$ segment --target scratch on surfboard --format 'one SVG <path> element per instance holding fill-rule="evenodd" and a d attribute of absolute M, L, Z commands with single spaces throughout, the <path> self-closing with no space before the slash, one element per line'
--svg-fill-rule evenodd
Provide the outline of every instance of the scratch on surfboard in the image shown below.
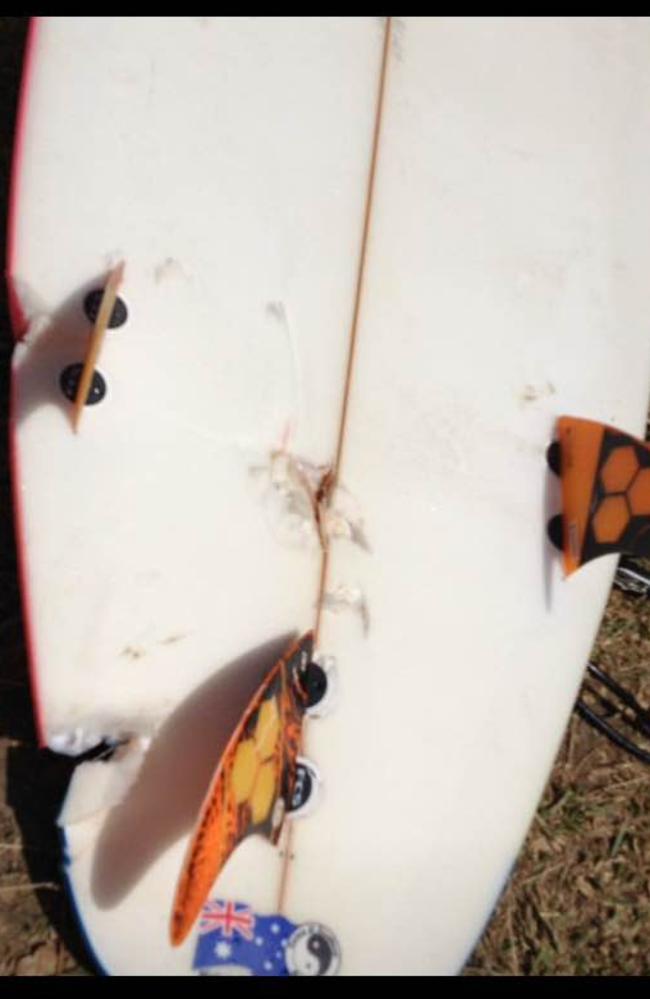
<path fill-rule="evenodd" d="M 292 393 L 292 402 L 291 407 L 292 415 L 288 422 L 283 447 L 287 445 L 288 441 L 303 413 L 304 405 L 299 354 L 295 338 L 284 302 L 280 300 L 271 300 L 266 303 L 265 311 L 267 318 L 281 328 L 285 336 L 290 358 Z"/>

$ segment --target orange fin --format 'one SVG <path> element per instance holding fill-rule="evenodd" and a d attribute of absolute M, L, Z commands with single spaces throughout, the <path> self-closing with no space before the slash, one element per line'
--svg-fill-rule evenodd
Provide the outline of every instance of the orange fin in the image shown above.
<path fill-rule="evenodd" d="M 321 669 L 312 663 L 313 633 L 309 632 L 291 645 L 269 672 L 248 705 L 219 762 L 202 807 L 184 862 L 177 886 L 171 918 L 170 936 L 173 946 L 182 943 L 192 927 L 215 881 L 237 845 L 250 834 L 259 834 L 277 844 L 285 815 L 292 803 L 304 714 L 310 705 L 310 695 L 306 678 L 308 668 Z"/>
<path fill-rule="evenodd" d="M 565 572 L 569 575 L 585 563 L 604 554 L 619 553 L 650 557 L 650 445 L 622 431 L 597 422 L 564 416 L 558 420 L 557 437 L 549 449 L 549 464 L 561 477 L 562 513 L 550 520 L 548 527 L 550 539 L 562 550 Z"/>

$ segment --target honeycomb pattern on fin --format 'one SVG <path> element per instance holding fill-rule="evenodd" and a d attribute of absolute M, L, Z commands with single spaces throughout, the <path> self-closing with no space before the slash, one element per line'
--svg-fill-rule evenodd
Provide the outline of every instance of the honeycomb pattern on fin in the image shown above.
<path fill-rule="evenodd" d="M 562 495 L 562 520 L 561 543 L 565 570 L 569 575 L 588 561 L 608 553 L 622 553 L 646 557 L 650 555 L 650 444 L 613 427 L 592 421 L 564 416 L 557 421 L 557 441 L 559 448 L 559 461 L 549 465 L 560 474 Z M 551 540 L 559 540 L 556 530 Z"/>

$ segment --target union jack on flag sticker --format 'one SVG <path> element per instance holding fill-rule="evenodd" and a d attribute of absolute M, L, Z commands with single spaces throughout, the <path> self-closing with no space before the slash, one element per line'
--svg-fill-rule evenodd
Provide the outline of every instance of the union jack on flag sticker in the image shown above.
<path fill-rule="evenodd" d="M 231 938 L 238 934 L 248 940 L 253 939 L 253 932 L 256 920 L 249 906 L 231 901 L 210 900 L 204 905 L 199 924 L 199 934 L 210 934 L 215 930 L 220 930 L 225 938 Z"/>

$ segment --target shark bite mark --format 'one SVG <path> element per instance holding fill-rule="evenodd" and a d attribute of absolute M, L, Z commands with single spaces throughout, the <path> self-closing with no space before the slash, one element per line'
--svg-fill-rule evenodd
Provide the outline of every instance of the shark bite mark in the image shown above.
<path fill-rule="evenodd" d="M 295 456 L 282 448 L 271 452 L 268 465 L 251 468 L 251 473 L 263 481 L 263 500 L 275 533 L 283 543 L 296 547 L 328 549 L 332 540 L 345 539 L 365 550 L 370 551 L 358 505 L 348 491 L 335 483 L 332 468 L 326 465 L 317 465 L 301 457 Z"/>

